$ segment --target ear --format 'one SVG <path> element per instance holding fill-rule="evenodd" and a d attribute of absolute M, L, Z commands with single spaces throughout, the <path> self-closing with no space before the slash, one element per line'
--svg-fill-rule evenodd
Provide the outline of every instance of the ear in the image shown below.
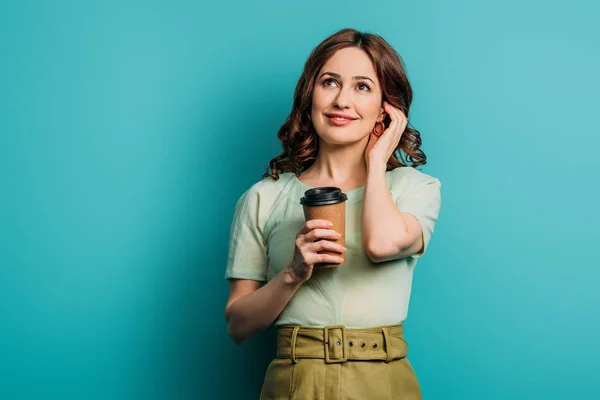
<path fill-rule="evenodd" d="M 382 106 L 380 109 L 379 116 L 378 114 L 377 122 L 383 122 L 387 114 Z"/>

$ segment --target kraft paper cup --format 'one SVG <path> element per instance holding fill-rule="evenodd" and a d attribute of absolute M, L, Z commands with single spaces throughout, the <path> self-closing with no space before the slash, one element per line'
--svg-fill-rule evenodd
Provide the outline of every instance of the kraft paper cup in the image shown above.
<path fill-rule="evenodd" d="M 336 187 L 318 187 L 306 191 L 300 202 L 303 206 L 306 221 L 317 219 L 327 220 L 333 223 L 332 229 L 338 232 L 342 235 L 339 240 L 324 239 L 320 240 L 328 240 L 345 246 L 345 216 L 347 195 Z M 339 264 L 335 263 L 319 263 L 314 265 L 320 267 L 336 267 L 344 264 L 344 262 Z M 340 253 L 328 251 L 322 251 L 321 254 L 329 254 L 339 256 L 345 259 L 345 253 Z"/>

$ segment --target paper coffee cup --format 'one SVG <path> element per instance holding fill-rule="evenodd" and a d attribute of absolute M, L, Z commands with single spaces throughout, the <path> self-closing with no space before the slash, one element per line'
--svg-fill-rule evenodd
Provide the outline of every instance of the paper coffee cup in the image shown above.
<path fill-rule="evenodd" d="M 338 232 L 342 235 L 339 240 L 323 239 L 331 241 L 345 246 L 345 202 L 348 196 L 336 187 L 317 187 L 306 191 L 300 202 L 303 206 L 305 218 L 306 221 L 317 219 L 327 220 L 333 223 L 332 229 Z M 339 264 L 335 263 L 319 263 L 314 265 L 320 267 L 333 267 L 343 265 L 343 262 Z M 345 260 L 345 253 L 340 253 L 328 251 L 322 251 L 321 254 L 329 254 L 339 256 Z"/>

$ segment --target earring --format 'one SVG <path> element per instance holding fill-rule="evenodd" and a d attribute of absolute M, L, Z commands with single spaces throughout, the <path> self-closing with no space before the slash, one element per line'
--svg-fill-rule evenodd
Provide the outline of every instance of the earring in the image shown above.
<path fill-rule="evenodd" d="M 382 135 L 385 130 L 385 124 L 381 121 L 379 122 L 377 122 L 374 127 L 374 132 L 378 137 Z M 379 124 L 381 124 L 381 128 L 379 129 L 378 130 Z"/>

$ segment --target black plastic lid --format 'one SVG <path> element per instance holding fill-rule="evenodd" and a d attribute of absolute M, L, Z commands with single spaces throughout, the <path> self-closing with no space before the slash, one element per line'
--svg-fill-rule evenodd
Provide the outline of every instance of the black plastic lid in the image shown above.
<path fill-rule="evenodd" d="M 347 200 L 347 195 L 341 191 L 341 189 L 334 187 L 319 187 L 310 189 L 305 192 L 304 197 L 301 198 L 300 203 L 306 206 L 315 206 L 330 205 L 339 203 L 343 202 Z"/>

